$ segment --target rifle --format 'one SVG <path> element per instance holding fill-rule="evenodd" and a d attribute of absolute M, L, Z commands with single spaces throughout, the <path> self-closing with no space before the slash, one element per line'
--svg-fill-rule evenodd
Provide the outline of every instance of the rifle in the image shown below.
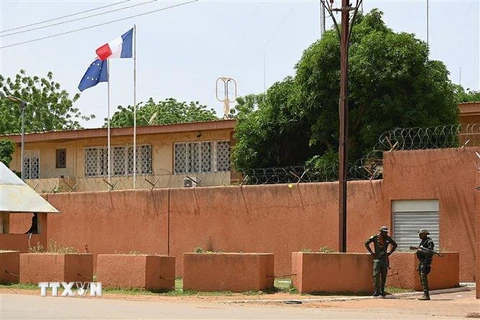
<path fill-rule="evenodd" d="M 431 255 L 436 255 L 440 257 L 443 257 L 443 254 L 422 246 L 410 246 L 410 250 L 418 250 L 423 251 L 429 253 L 433 254 Z"/>

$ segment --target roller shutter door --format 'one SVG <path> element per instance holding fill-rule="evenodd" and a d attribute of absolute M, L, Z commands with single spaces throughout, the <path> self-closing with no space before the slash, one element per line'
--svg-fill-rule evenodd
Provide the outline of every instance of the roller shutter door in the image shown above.
<path fill-rule="evenodd" d="M 420 242 L 418 235 L 418 229 L 425 228 L 430 232 L 430 236 L 435 244 L 435 248 L 440 248 L 439 237 L 439 207 L 438 200 L 399 200 L 392 202 L 393 222 L 393 229 L 392 234 L 393 238 L 398 244 L 398 250 L 409 250 L 409 246 L 417 246 Z"/>

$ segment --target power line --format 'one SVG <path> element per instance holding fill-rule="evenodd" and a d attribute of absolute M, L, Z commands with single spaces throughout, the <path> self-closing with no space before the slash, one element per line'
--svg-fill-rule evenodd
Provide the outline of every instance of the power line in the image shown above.
<path fill-rule="evenodd" d="M 130 0 L 127 0 L 119 2 L 112 4 L 103 6 L 87 10 L 75 13 L 62 16 L 42 21 L 29 24 L 26 25 L 0 31 L 0 33 L 3 33 L 16 30 L 25 28 L 45 23 L 65 18 L 85 13 L 102 9 L 109 7 L 114 6 L 127 2 L 132 1 Z"/>
<path fill-rule="evenodd" d="M 0 35 L 0 39 L 2 37 L 8 37 L 10 36 L 28 32 L 33 31 L 35 31 L 46 28 L 60 25 L 68 23 L 86 19 L 103 15 L 110 13 L 119 11 L 151 3 L 159 0 L 152 0 L 150 1 L 141 3 L 125 7 L 112 10 L 99 13 L 83 17 L 73 19 L 44 26 L 29 29 L 15 32 L 4 35 Z"/>
<path fill-rule="evenodd" d="M 111 24 L 117 22 L 122 21 L 141 16 L 147 15 L 153 13 L 170 9 L 181 6 L 190 4 L 199 1 L 197 0 L 193 0 L 187 2 L 170 6 L 155 10 L 150 11 L 140 14 L 134 15 L 127 17 L 119 19 L 114 20 L 107 22 L 86 27 L 52 35 L 21 42 L 16 43 L 0 47 L 0 49 L 3 49 L 33 42 L 35 42 L 64 35 L 74 33 L 85 30 L 94 28 L 105 25 Z"/>

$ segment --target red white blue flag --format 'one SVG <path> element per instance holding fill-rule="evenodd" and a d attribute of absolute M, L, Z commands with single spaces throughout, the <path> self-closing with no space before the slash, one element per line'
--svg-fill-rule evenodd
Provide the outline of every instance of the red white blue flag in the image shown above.
<path fill-rule="evenodd" d="M 103 45 L 96 50 L 96 53 L 99 59 L 103 61 L 103 60 L 111 58 L 132 58 L 133 28 L 121 36 Z"/>

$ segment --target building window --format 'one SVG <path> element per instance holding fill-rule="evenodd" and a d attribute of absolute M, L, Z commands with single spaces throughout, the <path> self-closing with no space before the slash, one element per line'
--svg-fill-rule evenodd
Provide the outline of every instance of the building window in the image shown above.
<path fill-rule="evenodd" d="M 89 177 L 92 176 L 102 176 L 107 175 L 108 162 L 107 153 L 107 148 L 86 148 L 85 151 L 85 160 L 84 164 L 85 172 L 85 176 Z"/>
<path fill-rule="evenodd" d="M 56 152 L 56 168 L 66 168 L 66 149 L 57 149 Z"/>
<path fill-rule="evenodd" d="M 207 172 L 230 171 L 230 145 L 228 141 L 220 141 L 216 142 L 201 142 L 179 143 L 175 143 L 174 148 L 174 170 L 175 174 Z"/>
<path fill-rule="evenodd" d="M 24 160 L 23 158 L 24 164 L 24 178 L 27 179 L 39 179 L 40 164 L 39 159 L 40 152 L 38 151 L 33 150 L 29 151 L 25 151 Z"/>
<path fill-rule="evenodd" d="M 227 141 L 221 141 L 223 142 L 218 142 L 216 145 L 216 152 L 217 171 L 229 171 L 230 169 L 230 143 Z"/>
<path fill-rule="evenodd" d="M 103 147 L 85 148 L 85 176 L 88 177 L 108 175 L 108 153 L 107 148 Z M 133 147 L 129 146 L 116 146 L 111 149 L 111 174 L 114 176 L 120 176 L 133 175 Z M 152 150 L 151 145 L 143 145 L 137 146 L 136 159 L 136 174 L 152 174 Z"/>

